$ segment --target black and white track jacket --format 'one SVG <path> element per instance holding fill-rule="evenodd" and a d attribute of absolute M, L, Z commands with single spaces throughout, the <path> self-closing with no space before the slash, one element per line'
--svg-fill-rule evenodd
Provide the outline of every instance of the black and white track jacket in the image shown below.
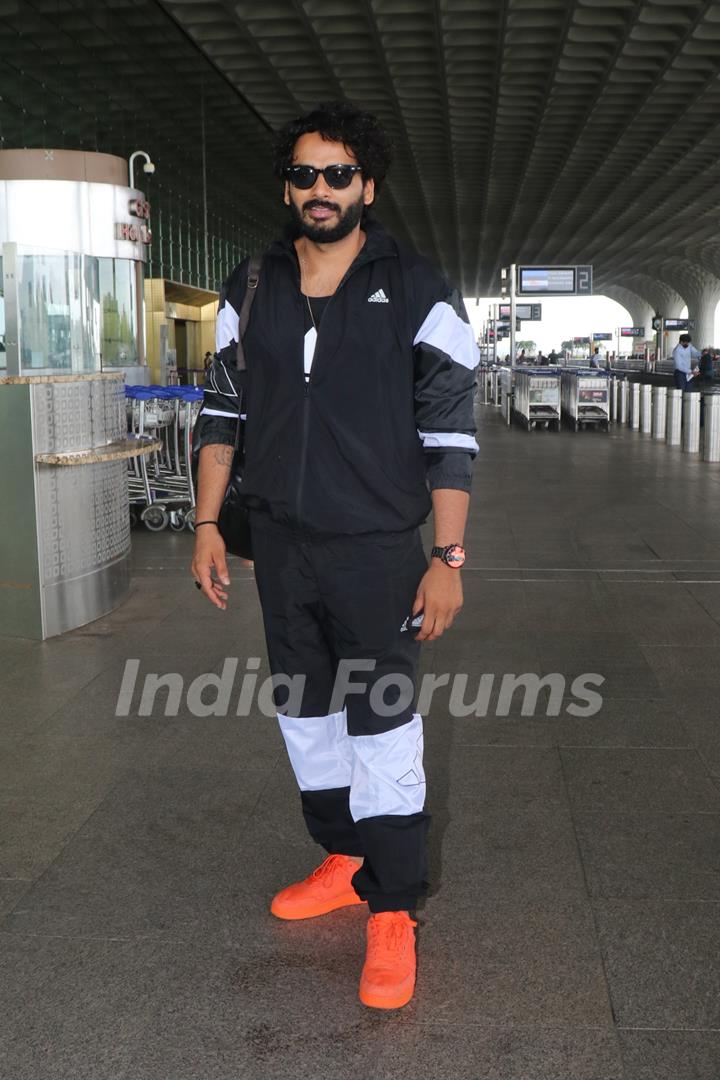
<path fill-rule="evenodd" d="M 431 507 L 429 488 L 470 489 L 471 463 L 477 451 L 473 413 L 473 387 L 478 351 L 462 299 L 424 257 L 397 244 L 378 224 L 368 222 L 366 242 L 326 307 L 318 331 L 309 382 L 304 377 L 305 301 L 301 294 L 299 266 L 292 241 L 276 241 L 266 252 L 244 342 L 247 372 L 241 376 L 235 368 L 238 314 L 246 289 L 247 259 L 234 270 L 223 287 L 217 321 L 216 356 L 206 378 L 204 402 L 194 434 L 194 451 L 212 443 L 235 443 L 238 393 L 246 377 L 245 467 L 243 485 L 248 505 L 268 512 L 275 521 L 326 535 L 405 530 L 424 522 Z"/>

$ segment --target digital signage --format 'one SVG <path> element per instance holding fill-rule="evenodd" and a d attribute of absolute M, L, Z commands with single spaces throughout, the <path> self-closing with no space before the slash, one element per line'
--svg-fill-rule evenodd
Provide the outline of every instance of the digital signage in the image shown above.
<path fill-rule="evenodd" d="M 592 295 L 592 266 L 520 266 L 518 270 L 517 291 L 519 295 L 561 296 L 584 295 Z"/>

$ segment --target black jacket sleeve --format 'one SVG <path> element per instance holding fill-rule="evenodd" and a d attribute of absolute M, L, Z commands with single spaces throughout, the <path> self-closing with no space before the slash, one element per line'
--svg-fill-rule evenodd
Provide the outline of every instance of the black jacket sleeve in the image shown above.
<path fill-rule="evenodd" d="M 218 444 L 235 445 L 238 419 L 244 420 L 244 405 L 241 413 L 238 406 L 243 396 L 245 375 L 236 369 L 239 313 L 246 287 L 247 265 L 246 260 L 236 268 L 221 288 L 216 326 L 216 350 L 214 359 L 205 376 L 203 404 L 193 431 L 193 454 L 197 455 L 204 445 Z"/>
<path fill-rule="evenodd" d="M 478 452 L 473 411 L 475 372 L 479 359 L 479 352 L 462 298 L 429 263 L 421 261 L 415 269 L 414 293 L 415 321 L 414 353 L 415 411 L 418 434 L 423 443 L 427 464 L 427 478 L 430 489 L 449 488 L 470 491 L 473 459 Z"/>

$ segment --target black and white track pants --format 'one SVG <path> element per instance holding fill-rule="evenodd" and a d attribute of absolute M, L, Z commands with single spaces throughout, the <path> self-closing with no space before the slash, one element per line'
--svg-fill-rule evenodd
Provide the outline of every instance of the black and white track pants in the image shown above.
<path fill-rule="evenodd" d="M 425 811 L 422 718 L 414 712 L 415 686 L 420 646 L 408 632 L 400 632 L 427 564 L 418 531 L 318 539 L 277 526 L 262 514 L 253 514 L 253 544 L 256 574 L 272 675 L 295 679 L 294 690 L 276 689 L 278 717 L 301 794 L 302 808 L 311 836 L 329 852 L 365 857 L 353 880 L 353 886 L 373 911 L 413 909 L 426 887 L 425 843 L 429 816 Z M 301 702 L 296 691 L 305 676 Z"/>

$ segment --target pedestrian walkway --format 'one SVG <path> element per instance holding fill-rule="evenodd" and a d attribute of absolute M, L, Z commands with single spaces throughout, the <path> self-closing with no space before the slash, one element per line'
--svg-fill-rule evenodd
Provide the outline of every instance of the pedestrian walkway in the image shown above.
<path fill-rule="evenodd" d="M 249 716 L 200 715 L 188 689 L 192 679 L 238 657 L 238 678 L 264 649 L 252 571 L 233 568 L 231 611 L 218 613 L 191 587 L 189 535 L 134 533 L 134 592 L 119 612 L 44 645 L 0 638 L 3 689 L 0 734 L 0 1045 L 1 1072 L 12 1080 L 219 1080 L 305 1077 L 332 1080 L 416 1077 L 492 1080 L 714 1080 L 720 1072 L 720 470 L 629 431 L 556 434 L 505 428 L 497 411 L 483 408 L 464 579 L 467 606 L 451 634 L 425 649 L 424 672 L 467 675 L 464 701 L 477 697 L 481 675 L 496 677 L 477 715 L 449 717 L 451 687 L 437 689 L 426 724 L 426 759 L 430 793 L 432 890 L 420 914 L 418 990 L 402 1013 L 372 1013 L 357 1001 L 366 912 L 350 907 L 316 922 L 280 923 L 266 910 L 274 890 L 306 874 L 319 859 L 304 830 L 294 783 L 275 724 L 254 708 Z M 522 687 L 499 716 L 502 677 L 552 674 L 555 698 L 542 689 L 532 715 L 522 716 Z M 147 674 L 176 672 L 185 680 L 176 715 L 165 715 L 163 694 L 144 716 L 140 689 Z M 577 716 L 574 680 L 599 675 L 602 706 L 593 716 Z M 126 715 L 115 715 L 124 674 Z M 134 684 L 125 665 L 138 659 Z"/>

